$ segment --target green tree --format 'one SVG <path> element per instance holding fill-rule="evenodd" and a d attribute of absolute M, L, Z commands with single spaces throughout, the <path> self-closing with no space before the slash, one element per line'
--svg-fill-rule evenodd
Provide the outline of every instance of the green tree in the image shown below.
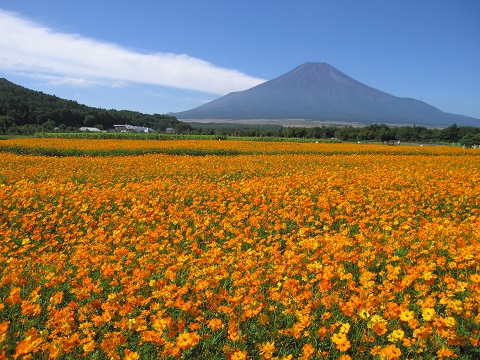
<path fill-rule="evenodd" d="M 379 137 L 380 135 L 380 140 L 385 143 L 386 141 L 387 145 L 390 141 L 395 140 L 395 135 L 391 129 L 387 127 L 380 130 Z"/>
<path fill-rule="evenodd" d="M 179 134 L 188 133 L 186 132 L 191 132 L 193 129 L 190 124 L 184 123 L 179 123 L 174 127 L 175 131 L 175 133 Z"/>
<path fill-rule="evenodd" d="M 49 132 L 49 131 L 53 131 L 56 125 L 54 121 L 50 119 L 49 119 L 41 125 L 42 127 L 42 131 Z"/>
<path fill-rule="evenodd" d="M 361 129 L 360 130 L 358 133 L 358 140 L 365 141 L 373 140 L 375 138 L 375 134 L 373 130 L 369 127 L 365 127 Z"/>
<path fill-rule="evenodd" d="M 445 141 L 454 142 L 458 141 L 459 139 L 459 130 L 458 125 L 454 124 L 440 131 L 440 138 Z"/>
<path fill-rule="evenodd" d="M 480 146 L 480 133 L 475 134 L 469 133 L 465 135 L 459 140 L 460 144 L 466 147 Z"/>
<path fill-rule="evenodd" d="M 86 115 L 84 119 L 83 124 L 87 127 L 93 127 L 96 123 L 97 125 L 97 120 L 95 116 L 93 115 Z"/>
<path fill-rule="evenodd" d="M 7 134 L 9 128 L 14 126 L 15 124 L 15 123 L 12 117 L 7 115 L 0 115 L 0 134 Z"/>
<path fill-rule="evenodd" d="M 335 137 L 343 141 L 354 141 L 357 139 L 359 130 L 358 129 L 351 126 L 347 126 L 349 127 L 343 127 L 339 129 L 335 132 Z"/>

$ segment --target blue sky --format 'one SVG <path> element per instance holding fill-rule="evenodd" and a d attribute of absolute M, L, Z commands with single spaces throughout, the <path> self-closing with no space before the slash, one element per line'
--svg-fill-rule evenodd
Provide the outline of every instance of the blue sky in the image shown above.
<path fill-rule="evenodd" d="M 0 76 L 23 86 L 96 107 L 134 110 L 149 113 L 164 113 L 188 110 L 232 91 L 243 90 L 282 74 L 305 62 L 326 62 L 359 81 L 396 96 L 417 98 L 445 111 L 480 118 L 480 0 L 406 0 L 398 1 L 376 0 L 296 0 L 201 0 L 139 0 L 135 1 L 85 0 L 75 2 L 62 0 L 0 0 Z"/>

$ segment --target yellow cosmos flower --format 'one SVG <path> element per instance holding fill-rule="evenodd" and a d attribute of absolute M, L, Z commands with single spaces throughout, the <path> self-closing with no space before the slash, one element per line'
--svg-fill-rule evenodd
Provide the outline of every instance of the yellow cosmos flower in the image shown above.
<path fill-rule="evenodd" d="M 360 310 L 359 315 L 362 319 L 366 319 L 370 317 L 370 313 L 365 309 L 361 309 L 363 310 Z"/>
<path fill-rule="evenodd" d="M 424 273 L 423 271 L 422 278 L 427 281 L 432 279 L 436 278 L 436 274 L 435 276 L 431 271 L 425 271 Z"/>
<path fill-rule="evenodd" d="M 400 320 L 406 322 L 414 318 L 414 312 L 409 310 L 405 310 L 400 313 Z"/>
<path fill-rule="evenodd" d="M 446 327 L 450 327 L 450 328 L 455 326 L 456 325 L 456 321 L 455 318 L 451 317 L 447 317 L 443 319 L 443 321 Z"/>
<path fill-rule="evenodd" d="M 432 308 L 426 308 L 422 309 L 422 317 L 424 321 L 430 321 L 434 319 L 436 315 L 436 313 L 434 309 Z"/>
<path fill-rule="evenodd" d="M 392 342 L 395 342 L 404 338 L 404 331 L 400 329 L 396 329 L 398 330 L 394 330 L 388 337 L 388 340 Z"/>
<path fill-rule="evenodd" d="M 347 334 L 349 332 L 350 328 L 351 327 L 349 323 L 343 323 L 340 328 L 339 332 L 345 334 Z"/>

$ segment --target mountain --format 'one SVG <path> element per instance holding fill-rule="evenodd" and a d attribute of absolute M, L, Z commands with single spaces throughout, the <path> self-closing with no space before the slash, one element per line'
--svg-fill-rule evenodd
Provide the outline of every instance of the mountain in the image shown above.
<path fill-rule="evenodd" d="M 174 114 L 179 120 L 192 119 L 303 119 L 336 122 L 349 122 L 363 124 L 379 123 L 405 125 L 442 126 L 448 126 L 453 124 L 478 126 L 480 120 L 466 116 L 446 113 L 424 102 L 410 98 L 400 98 L 370 87 L 355 80 L 328 64 L 309 62 L 297 67 L 283 75 L 244 91 L 233 92 L 196 108 Z"/>
<path fill-rule="evenodd" d="M 61 130 L 75 130 L 83 126 L 103 128 L 107 129 L 112 128 L 116 124 L 127 124 L 151 127 L 159 131 L 164 131 L 169 127 L 175 127 L 181 124 L 174 116 L 157 114 L 150 115 L 126 110 L 108 110 L 86 106 L 71 100 L 65 100 L 53 95 L 49 95 L 42 92 L 31 90 L 15 84 L 4 78 L 0 78 L 0 134 L 29 134 L 42 131 L 52 131 L 56 126 Z M 187 123 L 182 125 L 190 127 Z"/>

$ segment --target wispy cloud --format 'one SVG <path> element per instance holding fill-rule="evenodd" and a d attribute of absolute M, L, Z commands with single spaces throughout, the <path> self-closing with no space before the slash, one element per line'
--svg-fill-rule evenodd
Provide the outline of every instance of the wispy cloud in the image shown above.
<path fill-rule="evenodd" d="M 99 85 L 99 83 L 94 81 L 83 78 L 82 78 L 60 77 L 59 78 L 55 78 L 49 81 L 48 84 L 51 85 L 69 85 L 75 87 L 80 87 L 85 88 L 94 86 Z"/>
<path fill-rule="evenodd" d="M 0 70 L 20 72 L 35 76 L 56 77 L 56 81 L 51 79 L 50 84 L 66 84 L 83 87 L 108 82 L 110 86 L 117 86 L 126 82 L 134 82 L 201 91 L 218 94 L 225 94 L 232 91 L 245 90 L 266 80 L 249 76 L 236 70 L 221 68 L 202 60 L 183 54 L 161 53 L 146 54 L 121 47 L 120 45 L 83 37 L 81 35 L 60 33 L 23 18 L 16 14 L 0 10 Z"/>

